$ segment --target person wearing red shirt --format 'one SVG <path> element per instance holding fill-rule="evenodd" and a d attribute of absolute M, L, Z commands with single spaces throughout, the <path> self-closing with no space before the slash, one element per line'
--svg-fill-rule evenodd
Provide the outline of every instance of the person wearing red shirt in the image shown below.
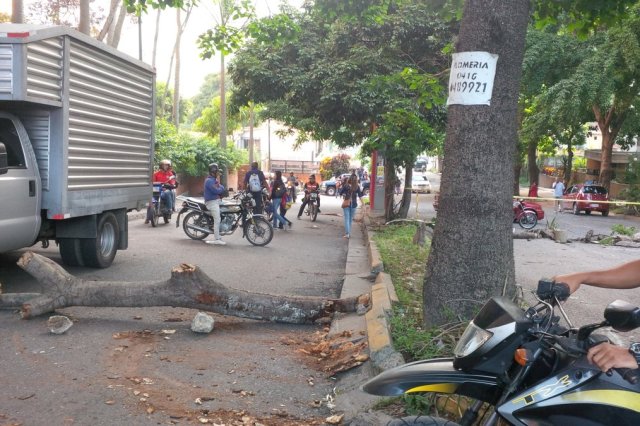
<path fill-rule="evenodd" d="M 177 185 L 175 172 L 171 168 L 171 161 L 166 159 L 159 162 L 160 169 L 153 174 L 152 183 L 162 183 L 164 189 L 161 193 L 161 199 L 164 204 L 165 209 L 172 212 L 174 208 L 173 195 L 173 190 Z M 147 217 L 144 223 L 149 223 L 152 214 L 150 205 L 147 212 Z"/>
<path fill-rule="evenodd" d="M 304 196 L 303 201 L 296 219 L 300 219 L 304 211 L 304 209 L 308 203 L 310 199 L 310 193 L 315 192 L 319 193 L 319 189 L 320 185 L 315 179 L 315 175 L 311 174 L 309 180 L 304 186 Z M 318 213 L 320 213 L 320 198 L 318 195 L 317 201 Z"/>

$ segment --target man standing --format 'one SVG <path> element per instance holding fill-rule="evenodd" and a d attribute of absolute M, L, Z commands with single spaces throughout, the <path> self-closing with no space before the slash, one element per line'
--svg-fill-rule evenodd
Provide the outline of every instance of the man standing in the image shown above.
<path fill-rule="evenodd" d="M 292 200 L 292 202 L 296 202 L 297 195 L 296 192 L 297 192 L 296 187 L 298 186 L 298 182 L 296 177 L 293 172 L 290 172 L 290 175 L 288 179 L 287 183 L 290 189 L 290 196 Z"/>
<path fill-rule="evenodd" d="M 268 189 L 265 177 L 263 173 L 258 167 L 258 162 L 253 162 L 251 165 L 251 169 L 245 174 L 244 183 L 245 189 L 251 193 L 256 203 L 256 206 L 254 212 L 261 215 L 263 211 L 263 205 L 262 192 L 263 188 Z"/>
<path fill-rule="evenodd" d="M 557 211 L 561 213 L 562 211 L 562 204 L 561 200 L 564 193 L 565 187 L 563 182 L 560 177 L 557 177 L 555 182 L 554 182 L 552 186 L 554 190 L 554 195 L 556 199 L 556 205 Z"/>
<path fill-rule="evenodd" d="M 219 183 L 217 176 L 219 172 L 218 165 L 212 162 L 209 166 L 209 175 L 205 182 L 204 189 L 204 198 L 206 207 L 212 214 L 214 221 L 214 235 L 215 239 L 212 241 L 206 241 L 206 243 L 216 245 L 227 245 L 221 238 L 220 231 L 220 222 L 221 220 L 220 207 L 222 195 L 225 191 L 224 186 Z"/>

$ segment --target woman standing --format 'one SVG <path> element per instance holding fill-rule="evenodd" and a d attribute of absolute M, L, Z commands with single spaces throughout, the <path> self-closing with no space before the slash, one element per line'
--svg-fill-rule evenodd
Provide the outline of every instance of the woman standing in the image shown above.
<path fill-rule="evenodd" d="M 341 186 L 340 193 L 344 198 L 343 207 L 345 231 L 343 238 L 350 239 L 351 228 L 356 209 L 358 205 L 357 200 L 358 199 L 362 200 L 362 192 L 358 182 L 357 174 L 352 174 L 347 182 Z"/>
<path fill-rule="evenodd" d="M 282 201 L 282 197 L 286 195 L 287 189 L 282 179 L 281 171 L 275 171 L 275 178 L 271 190 L 271 199 L 273 207 L 273 225 L 274 229 L 278 228 L 278 220 L 283 227 L 287 223 L 289 228 L 293 227 L 292 226 L 292 222 L 282 216 L 279 212 L 279 208 Z"/>

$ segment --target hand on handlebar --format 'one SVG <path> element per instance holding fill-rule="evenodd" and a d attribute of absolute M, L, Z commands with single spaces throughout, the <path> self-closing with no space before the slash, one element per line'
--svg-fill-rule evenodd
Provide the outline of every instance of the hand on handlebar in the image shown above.
<path fill-rule="evenodd" d="M 628 348 L 605 342 L 597 345 L 590 348 L 587 354 L 587 358 L 589 362 L 597 366 L 601 371 L 605 372 L 613 368 L 622 368 L 637 369 L 638 365 L 633 355 L 629 352 Z"/>

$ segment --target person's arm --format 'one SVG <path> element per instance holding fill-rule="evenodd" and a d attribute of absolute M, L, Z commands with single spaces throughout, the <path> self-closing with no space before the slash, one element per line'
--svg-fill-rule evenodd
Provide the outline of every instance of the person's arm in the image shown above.
<path fill-rule="evenodd" d="M 554 281 L 566 283 L 570 288 L 571 293 L 575 292 L 582 284 L 584 284 L 596 287 L 618 289 L 627 289 L 640 287 L 640 260 L 636 260 L 608 269 L 575 273 L 571 274 L 560 275 L 553 277 Z"/>

